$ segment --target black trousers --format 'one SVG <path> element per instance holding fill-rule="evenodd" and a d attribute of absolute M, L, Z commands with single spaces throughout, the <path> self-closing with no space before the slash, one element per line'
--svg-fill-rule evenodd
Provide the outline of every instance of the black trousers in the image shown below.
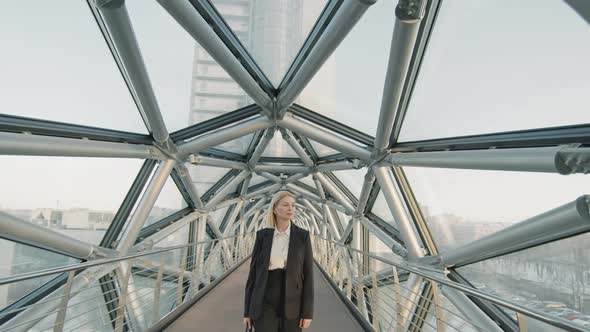
<path fill-rule="evenodd" d="M 301 332 L 301 328 L 299 328 L 299 318 L 290 320 L 284 319 L 284 311 L 285 277 L 285 269 L 276 269 L 268 271 L 268 277 L 265 291 L 263 308 L 261 316 L 253 322 L 255 332 Z"/>

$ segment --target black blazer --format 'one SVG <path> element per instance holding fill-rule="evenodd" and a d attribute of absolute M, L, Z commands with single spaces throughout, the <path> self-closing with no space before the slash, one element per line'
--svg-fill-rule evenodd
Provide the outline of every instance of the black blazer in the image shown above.
<path fill-rule="evenodd" d="M 285 306 L 284 311 L 286 319 L 313 318 L 314 285 L 313 280 L 313 254 L 309 232 L 291 223 L 285 276 L 286 280 L 285 289 Z M 244 317 L 249 317 L 257 320 L 261 315 L 267 279 L 270 256 L 274 234 L 274 229 L 266 228 L 259 230 L 256 234 L 256 239 L 252 255 L 249 274 L 245 289 L 245 296 Z"/>

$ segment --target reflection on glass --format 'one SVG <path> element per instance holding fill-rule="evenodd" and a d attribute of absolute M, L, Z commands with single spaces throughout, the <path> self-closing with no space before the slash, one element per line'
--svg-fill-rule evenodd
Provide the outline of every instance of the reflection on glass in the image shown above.
<path fill-rule="evenodd" d="M 590 177 L 581 174 L 565 176 L 557 174 L 541 173 L 486 171 L 405 167 L 404 170 L 411 185 L 417 201 L 441 252 L 447 249 L 460 246 L 567 203 L 587 193 L 590 183 Z"/>
<path fill-rule="evenodd" d="M 451 0 L 442 5 L 436 19 L 436 23 L 424 57 L 399 139 L 406 141 L 576 124 L 590 122 L 588 103 L 590 64 L 590 43 L 584 41 L 590 40 L 590 30 L 587 23 L 565 2 L 547 0 L 501 1 L 463 1 Z"/>
<path fill-rule="evenodd" d="M 0 251 L 2 254 L 0 257 L 0 277 L 11 276 L 74 264 L 81 261 L 80 260 L 45 250 L 23 244 L 1 239 L 0 240 Z M 13 303 L 25 295 L 41 286 L 57 276 L 51 275 L 43 277 L 32 279 L 0 286 L 0 310 L 5 307 Z"/>
<path fill-rule="evenodd" d="M 11 2 L 1 1 L 0 12 L 5 13 L 0 21 L 0 39 L 3 45 L 0 57 L 0 72 L 3 76 L 0 80 L 0 113 L 128 131 L 146 133 L 147 130 L 104 39 L 86 2 L 72 1 L 66 5 L 57 7 L 48 2 L 28 1 Z M 24 24 L 22 18 L 31 18 L 31 22 Z"/>
<path fill-rule="evenodd" d="M 186 207 L 187 204 L 175 183 L 173 179 L 169 177 L 163 187 L 143 227 L 145 227 L 154 223 Z"/>
<path fill-rule="evenodd" d="M 376 131 L 378 121 L 391 42 L 391 38 L 395 19 L 395 2 L 389 1 L 376 1 L 365 13 L 303 91 L 297 103 L 309 109 L 373 136 Z"/>
<path fill-rule="evenodd" d="M 587 328 L 590 320 L 590 234 L 584 234 L 578 236 L 550 243 L 503 256 L 490 259 L 456 269 L 459 273 L 470 281 L 478 289 L 544 312 L 551 315 L 566 319 Z"/>
<path fill-rule="evenodd" d="M 300 49 L 328 0 L 257 0 L 241 1 L 213 0 L 212 2 L 243 45 L 249 51 L 253 58 L 275 87 L 277 87 Z"/>
<path fill-rule="evenodd" d="M 2 164 L 0 198 L 0 211 L 10 214 L 22 220 L 69 236 L 93 244 L 98 244 L 111 223 L 141 166 L 141 160 L 127 159 L 52 157 L 2 156 L 0 160 Z"/>

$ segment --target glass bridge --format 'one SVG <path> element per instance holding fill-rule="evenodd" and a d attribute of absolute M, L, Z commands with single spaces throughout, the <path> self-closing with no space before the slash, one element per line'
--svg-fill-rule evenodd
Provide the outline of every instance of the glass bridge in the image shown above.
<path fill-rule="evenodd" d="M 287 189 L 296 197 L 298 213 L 292 221 L 311 232 L 315 266 L 315 312 L 310 331 L 590 331 L 590 138 L 590 0 L 131 0 L 45 1 L 25 0 L 0 2 L 0 156 L 0 331 L 241 331 L 244 289 L 255 233 L 262 228 L 272 193 Z"/>

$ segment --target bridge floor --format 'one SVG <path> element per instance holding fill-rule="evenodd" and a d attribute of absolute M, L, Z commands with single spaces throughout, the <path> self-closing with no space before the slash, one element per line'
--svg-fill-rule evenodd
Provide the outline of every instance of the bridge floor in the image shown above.
<path fill-rule="evenodd" d="M 213 289 L 165 330 L 174 332 L 181 331 L 235 332 L 245 330 L 242 321 L 244 297 L 244 288 L 248 274 L 250 261 L 248 260 Z M 310 328 L 303 331 L 338 331 L 342 332 L 355 331 L 363 331 L 360 325 L 341 301 L 317 267 L 314 266 L 315 298 L 315 303 L 314 319 Z"/>

